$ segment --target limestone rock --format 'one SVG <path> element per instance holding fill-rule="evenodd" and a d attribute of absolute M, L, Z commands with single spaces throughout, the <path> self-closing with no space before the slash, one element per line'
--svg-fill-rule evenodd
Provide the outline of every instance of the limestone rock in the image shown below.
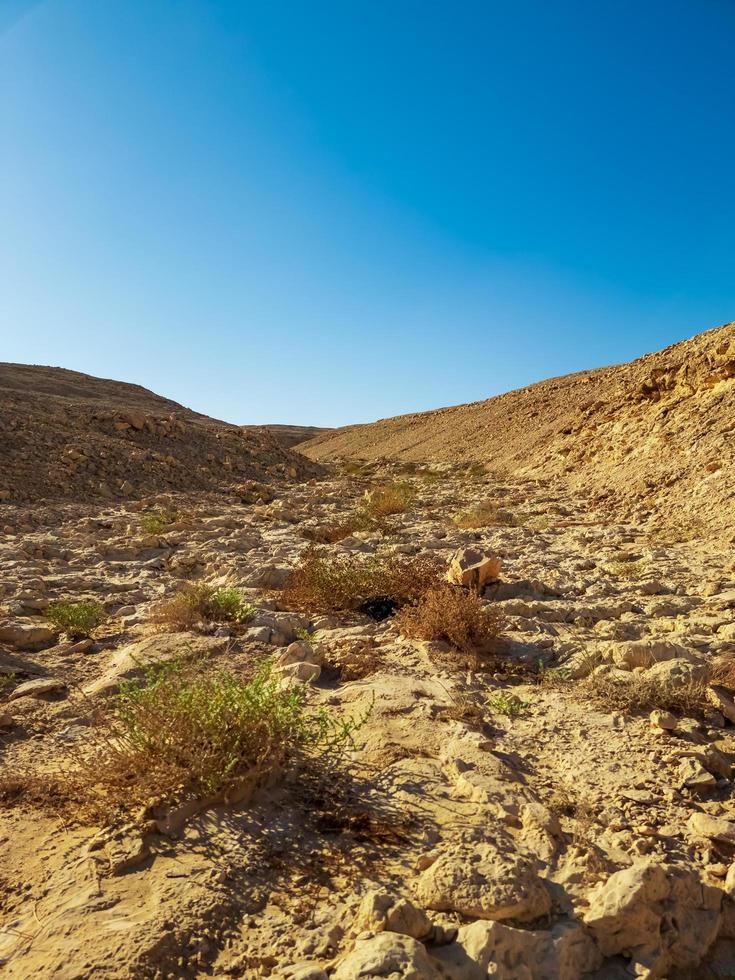
<path fill-rule="evenodd" d="M 452 557 L 446 577 L 448 582 L 470 588 L 482 590 L 485 585 L 498 579 L 502 565 L 500 559 L 475 548 L 464 548 L 458 550 Z"/>
<path fill-rule="evenodd" d="M 64 682 L 58 679 L 52 678 L 39 678 L 20 683 L 9 695 L 7 700 L 12 701 L 27 697 L 37 698 L 47 694 L 65 690 L 66 686 Z"/>
<path fill-rule="evenodd" d="M 433 963 L 424 946 L 413 938 L 391 932 L 382 932 L 372 937 L 358 940 L 350 953 L 340 962 L 332 976 L 332 980 L 355 980 L 377 977 L 393 980 L 443 980 L 441 972 Z"/>
<path fill-rule="evenodd" d="M 695 871 L 681 867 L 666 867 L 653 863 L 641 862 L 616 873 L 595 888 L 589 897 L 590 905 L 583 918 L 603 956 L 630 955 L 633 961 L 648 970 L 650 978 L 663 978 L 672 969 L 684 970 L 697 967 L 716 938 L 720 922 L 722 893 L 719 889 L 704 885 Z"/>
<path fill-rule="evenodd" d="M 602 955 L 579 922 L 561 921 L 550 930 L 524 930 L 511 927 L 504 923 L 478 921 L 460 928 L 456 943 L 433 951 L 433 955 L 440 963 L 448 980 L 485 980 L 489 975 L 498 980 L 576 980 L 601 966 Z"/>
<path fill-rule="evenodd" d="M 38 651 L 52 646 L 56 643 L 57 637 L 55 631 L 44 625 L 37 625 L 21 623 L 10 623 L 0 626 L 0 643 L 5 643 L 19 650 Z"/>
<path fill-rule="evenodd" d="M 424 939 L 432 933 L 433 928 L 432 923 L 428 916 L 405 897 L 400 897 L 377 891 L 370 891 L 364 897 L 358 910 L 353 927 L 355 934 L 366 931 L 377 932 L 387 931 L 409 936 L 418 940 Z"/>
<path fill-rule="evenodd" d="M 512 919 L 528 923 L 549 913 L 551 905 L 548 891 L 529 862 L 511 851 L 507 853 L 488 843 L 465 842 L 450 848 L 441 854 L 422 874 L 417 885 L 417 897 L 426 908 L 438 911 L 455 911 L 467 917 L 494 920 Z"/>

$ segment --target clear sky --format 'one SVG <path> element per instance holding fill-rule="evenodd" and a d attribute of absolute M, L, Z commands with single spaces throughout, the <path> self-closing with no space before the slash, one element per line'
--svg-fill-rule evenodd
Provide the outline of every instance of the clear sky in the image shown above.
<path fill-rule="evenodd" d="M 0 0 L 0 360 L 53 364 L 144 385 L 200 411 L 235 422 L 341 424 L 483 398 L 551 375 L 626 360 L 735 318 L 735 6 L 732 0 L 127 0 Z"/>

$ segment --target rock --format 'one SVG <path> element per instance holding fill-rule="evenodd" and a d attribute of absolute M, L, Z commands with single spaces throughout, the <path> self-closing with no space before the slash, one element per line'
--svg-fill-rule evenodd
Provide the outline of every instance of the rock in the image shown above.
<path fill-rule="evenodd" d="M 735 822 L 719 817 L 715 817 L 705 813 L 696 812 L 691 814 L 687 822 L 688 830 L 696 837 L 701 837 L 735 847 Z"/>
<path fill-rule="evenodd" d="M 282 589 L 285 585 L 292 571 L 289 566 L 267 565 L 248 576 L 243 583 L 246 587 L 265 589 Z"/>
<path fill-rule="evenodd" d="M 549 893 L 530 863 L 512 852 L 501 852 L 496 846 L 485 843 L 466 842 L 452 847 L 443 853 L 422 873 L 417 885 L 417 897 L 426 908 L 438 911 L 455 911 L 466 917 L 494 920 L 511 919 L 527 922 L 548 914 L 551 906 Z"/>
<path fill-rule="evenodd" d="M 702 790 L 714 787 L 717 783 L 717 779 L 706 769 L 698 759 L 691 757 L 682 759 L 680 763 L 679 768 L 679 773 L 680 785 L 683 787 L 696 790 Z"/>
<path fill-rule="evenodd" d="M 676 688 L 684 687 L 696 683 L 706 683 L 709 677 L 711 668 L 704 661 L 694 662 L 690 659 L 676 658 L 671 660 L 655 663 L 646 673 L 647 678 L 659 680 L 663 684 Z"/>
<path fill-rule="evenodd" d="M 442 974 L 432 961 L 424 946 L 411 937 L 389 932 L 382 932 L 372 937 L 358 940 L 352 950 L 338 965 L 332 975 L 332 980 L 358 980 L 377 977 L 393 980 L 442 980 Z"/>
<path fill-rule="evenodd" d="M 321 671 L 320 665 L 306 662 L 296 662 L 279 667 L 278 671 L 283 677 L 293 679 L 305 683 L 311 683 L 319 678 Z"/>
<path fill-rule="evenodd" d="M 621 643 L 611 645 L 610 651 L 612 662 L 616 665 L 631 670 L 637 667 L 649 668 L 658 663 L 679 659 L 688 660 L 692 656 L 686 648 L 673 642 L 661 640 L 650 640 Z"/>
<path fill-rule="evenodd" d="M 495 980 L 575 980 L 601 966 L 602 957 L 595 944 L 578 922 L 561 921 L 550 930 L 521 930 L 499 922 L 478 921 L 460 928 L 456 943 L 433 951 L 433 956 L 440 964 L 449 980 L 485 980 L 489 975 Z"/>
<path fill-rule="evenodd" d="M 735 701 L 729 692 L 723 687 L 713 685 L 708 688 L 708 696 L 714 705 L 728 721 L 735 724 Z"/>
<path fill-rule="evenodd" d="M 638 972 L 649 971 L 646 975 L 652 978 L 663 978 L 672 970 L 687 970 L 698 966 L 715 940 L 720 923 L 722 892 L 717 888 L 704 885 L 695 871 L 687 868 L 640 862 L 631 867 L 617 872 L 594 889 L 589 897 L 589 907 L 583 918 L 604 957 L 625 954 L 631 957 Z"/>
<path fill-rule="evenodd" d="M 498 579 L 502 565 L 500 559 L 475 548 L 464 548 L 457 551 L 452 558 L 446 576 L 448 582 L 481 591 L 485 585 Z"/>
<path fill-rule="evenodd" d="M 358 910 L 353 927 L 354 933 L 369 931 L 377 933 L 385 931 L 398 933 L 419 940 L 425 939 L 433 933 L 433 926 L 429 917 L 406 898 L 392 895 L 377 891 L 370 891 L 364 897 Z"/>
<path fill-rule="evenodd" d="M 676 730 L 678 723 L 678 719 L 670 712 L 664 710 L 656 709 L 650 713 L 649 720 L 652 727 L 667 731 L 672 731 Z"/>
<path fill-rule="evenodd" d="M 278 666 L 285 666 L 291 664 L 303 662 L 317 663 L 317 660 L 323 661 L 323 655 L 312 644 L 305 641 L 294 641 L 279 655 L 277 662 Z M 320 661 L 319 666 L 322 665 Z"/>
<path fill-rule="evenodd" d="M 0 643 L 5 643 L 19 650 L 38 651 L 54 645 L 57 641 L 57 635 L 55 631 L 46 626 L 17 623 L 11 623 L 0 626 Z"/>
<path fill-rule="evenodd" d="M 66 685 L 63 681 L 53 678 L 40 678 L 21 683 L 8 695 L 8 701 L 14 701 L 21 698 L 30 697 L 35 698 L 66 689 Z"/>
<path fill-rule="evenodd" d="M 9 713 L 4 711 L 0 711 L 0 728 L 7 728 L 11 727 L 14 723 L 13 717 Z"/>

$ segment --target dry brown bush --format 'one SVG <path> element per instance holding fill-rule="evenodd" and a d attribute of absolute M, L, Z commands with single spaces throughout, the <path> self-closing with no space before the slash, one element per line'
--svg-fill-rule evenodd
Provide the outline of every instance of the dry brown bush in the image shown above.
<path fill-rule="evenodd" d="M 675 686 L 658 678 L 647 677 L 645 673 L 639 674 L 631 673 L 630 678 L 623 680 L 611 677 L 604 673 L 597 673 L 589 676 L 573 688 L 575 692 L 607 711 L 614 711 L 630 714 L 648 712 L 655 709 L 665 710 L 687 716 L 700 716 L 711 707 L 707 694 L 707 686 L 699 682 L 691 682 L 681 686 Z"/>
<path fill-rule="evenodd" d="M 418 598 L 439 579 L 442 573 L 442 566 L 436 559 L 400 555 L 359 557 L 349 554 L 326 554 L 311 547 L 302 558 L 300 564 L 292 573 L 287 582 L 281 598 L 287 608 L 321 611 L 356 609 L 365 603 L 375 599 L 387 599 L 399 606 Z"/>
<path fill-rule="evenodd" d="M 366 493 L 363 508 L 368 516 L 374 518 L 380 518 L 405 512 L 415 496 L 415 492 L 409 483 L 394 483 L 376 487 Z"/>
<path fill-rule="evenodd" d="M 723 687 L 728 691 L 735 692 L 735 651 L 731 652 L 726 652 L 717 657 L 714 663 L 711 679 L 711 683 Z"/>
<path fill-rule="evenodd" d="M 454 519 L 454 523 L 459 527 L 465 529 L 472 529 L 496 525 L 517 526 L 518 520 L 498 502 L 490 500 L 485 500 L 457 514 Z"/>
<path fill-rule="evenodd" d="M 485 649 L 495 641 L 503 627 L 503 617 L 497 609 L 487 605 L 474 593 L 446 583 L 435 585 L 413 604 L 400 610 L 396 618 L 400 630 L 407 638 L 434 641 L 439 640 L 447 642 L 455 648 L 464 652 L 471 652 L 479 648 Z"/>

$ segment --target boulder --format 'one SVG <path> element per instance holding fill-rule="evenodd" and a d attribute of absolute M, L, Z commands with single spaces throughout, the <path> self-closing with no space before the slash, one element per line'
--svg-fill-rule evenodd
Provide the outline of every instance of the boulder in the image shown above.
<path fill-rule="evenodd" d="M 548 914 L 551 907 L 549 893 L 528 860 L 490 844 L 469 841 L 458 844 L 441 853 L 423 872 L 417 884 L 417 897 L 426 908 L 438 911 L 455 911 L 466 917 L 493 920 L 513 919 L 522 922 L 529 922 Z"/>
<path fill-rule="evenodd" d="M 66 685 L 63 681 L 53 678 L 39 678 L 20 683 L 8 696 L 8 701 L 13 701 L 27 697 L 36 698 L 45 696 L 45 695 L 62 691 L 66 689 Z"/>
<path fill-rule="evenodd" d="M 485 980 L 489 975 L 498 980 L 576 980 L 601 966 L 602 955 L 579 922 L 561 921 L 550 930 L 525 930 L 514 928 L 504 923 L 478 921 L 460 928 L 456 943 L 433 951 L 433 955 L 439 962 L 448 980 Z"/>
<path fill-rule="evenodd" d="M 22 623 L 6 623 L 0 627 L 0 643 L 5 643 L 19 650 L 38 651 L 53 646 L 57 641 L 57 633 L 48 626 Z"/>
<path fill-rule="evenodd" d="M 222 652 L 227 646 L 227 638 L 200 636 L 192 634 L 183 638 L 179 635 L 162 635 L 150 637 L 121 648 L 117 651 L 101 676 L 84 687 L 82 692 L 88 696 L 102 696 L 115 692 L 122 681 L 143 676 L 146 668 L 191 656 L 202 659 Z"/>
<path fill-rule="evenodd" d="M 354 947 L 338 965 L 332 975 L 332 980 L 361 980 L 361 978 L 390 978 L 390 980 L 443 980 L 442 974 L 432 961 L 424 946 L 413 938 L 391 932 L 381 932 L 374 936 L 357 940 Z"/>
<path fill-rule="evenodd" d="M 498 579 L 502 565 L 500 559 L 475 548 L 464 548 L 458 550 L 451 559 L 446 578 L 450 583 L 481 591 L 485 585 Z"/>
<path fill-rule="evenodd" d="M 722 893 L 719 889 L 705 885 L 693 869 L 640 862 L 628 868 L 617 872 L 592 891 L 584 921 L 604 956 L 626 955 L 632 959 L 638 970 L 654 980 L 665 977 L 673 970 L 691 970 L 699 966 L 716 937 L 720 925 Z"/>
<path fill-rule="evenodd" d="M 433 924 L 426 914 L 406 898 L 372 890 L 365 895 L 358 910 L 353 927 L 355 933 L 368 931 L 376 933 L 386 931 L 408 936 L 418 940 L 425 939 L 433 933 Z"/>

